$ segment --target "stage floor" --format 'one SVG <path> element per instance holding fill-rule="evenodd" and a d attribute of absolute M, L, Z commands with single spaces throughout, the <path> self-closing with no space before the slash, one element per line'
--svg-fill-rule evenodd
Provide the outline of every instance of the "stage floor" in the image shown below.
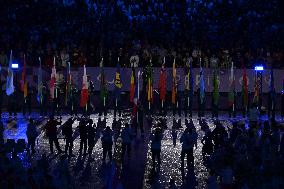
<path fill-rule="evenodd" d="M 183 128 L 177 130 L 177 144 L 174 148 L 172 137 L 172 113 L 167 113 L 167 128 L 164 132 L 164 136 L 162 142 L 161 159 L 162 161 L 158 177 L 159 182 L 156 184 L 167 189 L 170 178 L 174 178 L 179 188 L 195 188 L 205 188 L 208 172 L 203 164 L 201 152 L 202 147 L 201 140 L 204 134 L 201 130 L 198 121 L 198 117 L 194 113 L 193 120 L 198 136 L 197 148 L 194 149 L 194 170 L 185 173 L 184 184 L 182 181 L 182 175 L 180 169 L 180 159 L 181 145 L 179 142 L 179 138 L 184 128 L 185 117 L 181 116 Z M 110 163 L 105 165 L 102 162 L 102 152 L 101 143 L 100 139 L 96 144 L 93 151 L 92 159 L 90 161 L 88 157 L 78 156 L 79 152 L 79 135 L 76 129 L 78 125 L 77 119 L 73 125 L 75 138 L 74 142 L 73 153 L 76 155 L 70 159 L 69 165 L 69 169 L 74 179 L 72 179 L 75 188 L 83 189 L 92 188 L 102 188 L 111 177 L 113 168 Z M 152 166 L 149 137 L 153 129 L 150 127 L 145 118 L 144 122 L 145 128 L 145 134 L 142 138 L 139 133 L 133 142 L 132 147 L 132 155 L 130 161 L 126 158 L 123 164 L 116 164 L 121 171 L 121 181 L 124 187 L 128 189 L 137 188 L 151 188 L 149 181 L 151 174 Z M 36 153 L 30 161 L 26 153 L 19 154 L 23 164 L 27 168 L 45 152 L 48 156 L 51 166 L 52 171 L 56 178 L 55 170 L 56 170 L 60 155 L 56 154 L 52 156 L 49 152 L 49 146 L 47 138 L 44 135 L 43 125 L 46 123 L 47 119 L 40 119 L 38 113 L 33 113 L 32 118 L 40 121 L 38 128 L 40 134 L 37 140 Z M 8 114 L 6 112 L 1 116 L 5 126 L 4 139 L 18 139 L 22 138 L 26 139 L 26 129 L 28 120 L 23 118 L 22 114 L 18 114 L 16 124 L 7 124 Z M 233 119 L 229 119 L 226 113 L 221 113 L 219 119 L 226 129 L 231 127 L 231 120 L 246 120 L 239 115 Z M 116 162 L 120 162 L 121 141 L 119 137 L 114 144 L 114 155 Z M 205 119 L 211 130 L 214 129 L 213 119 L 211 117 L 211 113 L 207 113 Z M 111 126 L 113 121 L 113 112 L 109 112 L 106 117 L 106 122 L 107 126 Z M 130 122 L 130 113 L 125 112 L 123 115 L 123 123 Z M 90 116 L 96 124 L 99 117 L 97 113 Z M 62 124 L 70 117 L 66 115 L 62 115 Z M 64 149 L 64 139 L 59 139 L 61 149 Z M 62 188 L 65 186 L 59 180 L 55 184 Z M 157 120 L 158 116 L 153 116 L 154 124 Z M 260 118 L 264 120 L 268 118 L 264 116 Z M 62 138 L 61 133 L 58 138 Z M 114 134 L 118 134 L 117 130 Z"/>

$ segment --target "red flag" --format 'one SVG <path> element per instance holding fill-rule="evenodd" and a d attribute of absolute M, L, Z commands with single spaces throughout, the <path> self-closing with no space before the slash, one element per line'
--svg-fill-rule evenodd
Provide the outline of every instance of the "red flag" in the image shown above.
<path fill-rule="evenodd" d="M 87 105 L 88 99 L 88 83 L 87 79 L 86 68 L 84 64 L 84 71 L 83 80 L 81 94 L 80 106 L 83 107 L 85 107 Z"/>
<path fill-rule="evenodd" d="M 161 101 L 165 101 L 166 93 L 166 74 L 165 69 L 163 64 L 160 74 L 159 83 L 159 87 L 158 85 L 160 94 L 160 99 Z"/>
<path fill-rule="evenodd" d="M 55 58 L 54 56 L 54 61 L 52 69 L 50 84 L 50 95 L 51 99 L 54 99 L 55 88 L 56 80 L 56 71 L 55 62 Z"/>
<path fill-rule="evenodd" d="M 134 98 L 135 90 L 135 70 L 136 69 L 132 68 L 131 80 L 130 89 L 130 102 L 133 102 Z"/>

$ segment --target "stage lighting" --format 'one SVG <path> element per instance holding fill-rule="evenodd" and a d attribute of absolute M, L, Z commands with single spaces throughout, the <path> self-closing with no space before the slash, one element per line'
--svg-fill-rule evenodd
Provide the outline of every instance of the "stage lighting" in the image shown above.
<path fill-rule="evenodd" d="M 255 71 L 263 71 L 264 69 L 262 65 L 258 66 L 255 66 Z"/>
<path fill-rule="evenodd" d="M 19 64 L 17 63 L 12 63 L 12 69 L 18 69 L 19 68 Z"/>

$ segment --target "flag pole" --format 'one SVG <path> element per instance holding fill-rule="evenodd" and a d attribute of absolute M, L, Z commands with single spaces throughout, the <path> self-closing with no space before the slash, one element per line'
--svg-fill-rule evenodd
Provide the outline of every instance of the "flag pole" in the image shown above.
<path fill-rule="evenodd" d="M 117 100 L 117 96 L 116 94 L 115 105 L 117 108 L 117 102 L 118 104 Z M 119 65 L 119 60 L 120 60 L 118 55 L 118 63 Z"/>
<path fill-rule="evenodd" d="M 137 110 L 136 114 L 137 124 L 139 120 L 138 117 L 138 108 L 139 94 L 139 89 L 140 85 L 139 87 L 140 77 L 140 69 L 138 72 L 137 85 L 137 99 L 138 97 L 137 102 L 137 106 L 136 104 L 137 108 L 136 106 Z"/>

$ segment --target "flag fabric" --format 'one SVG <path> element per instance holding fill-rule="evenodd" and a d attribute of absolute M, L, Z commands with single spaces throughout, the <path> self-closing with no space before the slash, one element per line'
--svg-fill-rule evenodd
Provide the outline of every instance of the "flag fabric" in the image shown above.
<path fill-rule="evenodd" d="M 86 71 L 86 67 L 84 64 L 84 71 L 83 78 L 82 87 L 81 94 L 80 105 L 81 107 L 85 107 L 87 105 L 88 99 L 88 84 Z"/>
<path fill-rule="evenodd" d="M 22 90 L 23 92 L 24 98 L 26 98 L 28 94 L 28 86 L 26 78 L 26 59 L 24 54 L 24 70 L 22 74 L 22 82 L 23 86 Z"/>
<path fill-rule="evenodd" d="M 148 72 L 147 75 L 147 98 L 148 102 L 153 103 L 153 81 L 152 70 L 151 66 L 149 66 L 147 72 Z"/>
<path fill-rule="evenodd" d="M 106 98 L 107 94 L 106 83 L 105 77 L 103 64 L 101 62 L 101 68 L 100 83 L 100 97 L 102 100 Z"/>
<path fill-rule="evenodd" d="M 259 102 L 260 90 L 260 83 L 261 85 L 260 76 L 259 78 L 258 73 L 255 78 L 254 94 L 253 101 L 254 103 L 258 103 Z"/>
<path fill-rule="evenodd" d="M 72 78 L 71 71 L 70 62 L 68 62 L 67 74 L 66 83 L 66 87 L 65 102 L 65 106 L 69 105 L 68 104 L 68 101 L 71 99 L 72 95 Z"/>
<path fill-rule="evenodd" d="M 202 67 L 200 65 L 200 98 L 201 104 L 203 104 L 205 100 L 205 87 L 204 76 Z"/>
<path fill-rule="evenodd" d="M 37 99 L 40 104 L 42 104 L 42 100 L 43 96 L 42 91 L 43 86 L 42 79 L 42 72 L 41 63 L 41 59 L 39 56 L 39 62 L 40 66 L 39 64 L 37 79 L 38 77 L 37 82 L 38 83 L 37 90 Z"/>
<path fill-rule="evenodd" d="M 189 95 L 188 93 L 189 97 L 190 102 L 191 101 L 193 100 L 194 90 L 194 80 L 192 68 L 193 68 L 192 63 L 191 61 L 190 65 L 189 74 L 188 72 L 189 76 Z"/>
<path fill-rule="evenodd" d="M 234 65 L 232 61 L 231 67 L 231 71 L 229 80 L 230 84 L 230 89 L 229 94 L 228 98 L 229 96 L 229 106 L 233 106 L 233 105 L 235 101 L 235 85 L 234 70 Z"/>
<path fill-rule="evenodd" d="M 13 54 L 12 56 L 12 51 L 11 49 L 9 63 L 8 72 L 7 79 L 6 90 L 6 94 L 9 96 L 14 93 L 14 88 L 13 77 L 12 62 L 13 62 L 12 58 Z"/>
<path fill-rule="evenodd" d="M 139 88 L 138 90 L 138 84 L 136 83 L 136 79 L 135 82 L 135 88 L 133 102 L 133 116 L 136 116 L 137 114 L 138 99 L 138 92 Z"/>
<path fill-rule="evenodd" d="M 118 63 L 117 65 L 115 77 L 115 96 L 117 100 L 120 96 L 122 85 L 120 74 L 120 64 Z"/>
<path fill-rule="evenodd" d="M 23 60 L 24 62 L 22 74 L 21 83 L 20 81 L 21 87 L 21 91 L 24 92 L 24 90 L 26 79 L 26 63 L 25 54 Z"/>
<path fill-rule="evenodd" d="M 160 98 L 161 101 L 165 101 L 166 95 L 166 71 L 164 65 L 165 64 L 163 64 L 161 69 L 159 81 L 158 88 L 159 88 Z"/>
<path fill-rule="evenodd" d="M 259 92 L 258 81 L 255 82 L 254 92 L 253 103 L 258 103 L 259 101 Z M 258 79 L 257 77 L 256 79 Z"/>
<path fill-rule="evenodd" d="M 135 90 L 136 79 L 135 74 L 135 70 L 133 66 L 132 69 L 130 84 L 130 102 L 133 102 L 134 98 Z"/>
<path fill-rule="evenodd" d="M 274 90 L 274 72 L 272 67 L 271 66 L 270 77 L 270 92 L 272 93 Z"/>
<path fill-rule="evenodd" d="M 213 75 L 213 101 L 214 105 L 218 105 L 219 101 L 219 85 L 218 81 L 217 70 L 212 71 L 214 72 Z"/>
<path fill-rule="evenodd" d="M 243 79 L 242 86 L 243 84 L 242 89 L 243 103 L 245 104 L 242 104 L 246 107 L 248 104 L 248 83 L 247 78 L 246 69 L 247 68 L 243 67 Z"/>
<path fill-rule="evenodd" d="M 56 79 L 56 73 L 55 60 L 55 56 L 54 59 L 51 75 L 50 86 L 50 95 L 51 99 L 54 99 L 55 95 L 55 91 Z"/>
<path fill-rule="evenodd" d="M 173 79 L 172 84 L 172 104 L 175 104 L 176 102 L 177 88 L 176 72 L 176 70 L 175 59 L 174 61 L 172 71 L 173 71 L 172 75 Z"/>
<path fill-rule="evenodd" d="M 185 69 L 185 90 L 187 93 L 189 100 L 190 101 L 192 101 L 194 89 L 193 90 L 194 85 L 193 80 L 192 63 L 190 63 L 189 66 L 188 65 Z"/>

